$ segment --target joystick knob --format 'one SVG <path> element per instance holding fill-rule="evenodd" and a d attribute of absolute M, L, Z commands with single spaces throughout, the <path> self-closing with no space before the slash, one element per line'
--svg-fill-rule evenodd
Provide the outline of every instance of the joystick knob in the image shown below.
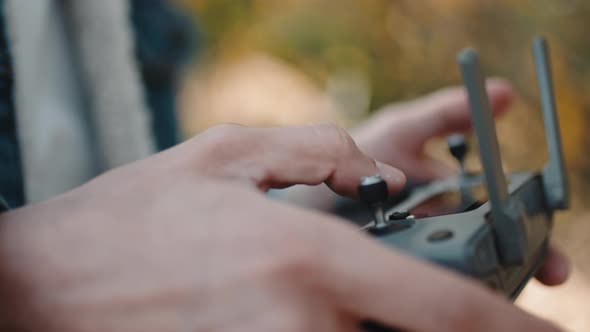
<path fill-rule="evenodd" d="M 448 137 L 447 142 L 449 150 L 452 156 L 459 162 L 461 169 L 462 173 L 466 172 L 465 171 L 464 161 L 468 151 L 468 145 L 464 136 L 460 134 L 455 134 Z"/>
<path fill-rule="evenodd" d="M 358 192 L 360 199 L 369 205 L 374 219 L 374 228 L 383 228 L 387 226 L 385 218 L 383 206 L 388 197 L 388 189 L 386 181 L 378 175 L 360 178 L 362 179 L 358 187 Z"/>

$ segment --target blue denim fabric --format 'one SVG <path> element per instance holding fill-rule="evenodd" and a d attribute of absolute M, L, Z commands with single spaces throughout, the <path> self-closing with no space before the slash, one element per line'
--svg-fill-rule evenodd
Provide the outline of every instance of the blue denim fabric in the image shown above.
<path fill-rule="evenodd" d="M 4 1 L 0 0 L 0 194 L 8 205 L 16 207 L 22 205 L 24 200 L 24 194 L 23 179 L 16 128 L 13 98 L 13 77 L 12 64 L 10 58 L 10 52 L 7 41 L 6 32 L 4 24 Z"/>
<path fill-rule="evenodd" d="M 152 126 L 157 147 L 160 151 L 179 143 L 179 135 L 175 100 L 178 81 L 182 67 L 189 61 L 197 43 L 197 35 L 196 30 L 191 19 L 177 8 L 169 4 L 169 1 L 155 0 L 132 0 L 132 21 L 135 27 L 136 51 L 147 93 L 147 101 L 152 113 Z"/>
<path fill-rule="evenodd" d="M 152 119 L 152 127 L 158 149 L 163 150 L 178 143 L 178 127 L 175 109 L 175 97 L 180 67 L 189 59 L 194 47 L 196 38 L 191 20 L 165 0 L 131 0 L 132 10 L 131 17 L 135 30 L 136 52 L 147 94 L 147 100 Z M 11 207 L 18 207 L 24 204 L 24 187 L 16 128 L 13 97 L 13 74 L 3 15 L 4 1 L 0 0 L 0 212 L 2 208 L 2 196 Z"/>

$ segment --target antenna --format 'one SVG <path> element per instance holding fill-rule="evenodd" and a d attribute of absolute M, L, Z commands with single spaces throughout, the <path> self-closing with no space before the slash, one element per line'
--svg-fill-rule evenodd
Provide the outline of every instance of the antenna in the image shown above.
<path fill-rule="evenodd" d="M 502 170 L 502 166 L 495 126 L 490 107 L 483 77 L 480 69 L 478 56 L 477 52 L 471 49 L 466 49 L 459 54 L 458 61 L 461 67 L 463 78 L 468 95 L 472 114 L 472 119 L 478 141 L 481 161 L 483 167 L 488 189 L 489 199 L 492 205 L 492 209 L 501 207 L 505 202 L 508 196 L 506 180 Z"/>
<path fill-rule="evenodd" d="M 483 167 L 487 186 L 488 196 L 491 206 L 491 213 L 493 220 L 492 226 L 495 232 L 502 262 L 507 265 L 519 264 L 523 261 L 526 244 L 523 227 L 519 219 L 511 216 L 510 211 L 515 210 L 510 208 L 510 204 L 505 176 L 503 172 L 496 130 L 485 86 L 484 77 L 480 68 L 478 53 L 472 49 L 465 49 L 458 56 L 457 60 L 460 66 L 464 82 L 469 98 L 472 115 L 472 119 L 479 146 L 480 159 Z"/>
<path fill-rule="evenodd" d="M 553 87 L 550 61 L 550 57 L 546 40 L 542 37 L 537 37 L 533 43 L 533 53 L 540 96 L 549 157 L 549 161 L 545 166 L 543 173 L 544 188 L 548 203 L 551 209 L 567 209 L 569 205 L 569 188 L 562 148 L 562 145 Z"/>

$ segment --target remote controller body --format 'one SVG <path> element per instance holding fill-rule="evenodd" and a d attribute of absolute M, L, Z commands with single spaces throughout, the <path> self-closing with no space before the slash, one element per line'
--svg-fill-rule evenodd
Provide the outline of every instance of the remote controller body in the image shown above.
<path fill-rule="evenodd" d="M 413 189 L 408 197 L 383 213 L 379 204 L 385 200 L 374 188 L 378 188 L 375 179 L 364 178 L 359 186 L 359 194 L 372 208 L 376 220 L 362 228 L 386 245 L 450 269 L 477 280 L 487 287 L 514 300 L 543 264 L 547 251 L 555 211 L 567 209 L 569 205 L 568 185 L 552 83 L 548 48 L 544 38 L 537 38 L 532 45 L 541 102 L 549 159 L 543 170 L 504 174 L 494 122 L 486 92 L 484 75 L 479 67 L 478 53 L 468 48 L 459 54 L 458 60 L 469 99 L 473 125 L 479 148 L 479 153 L 483 173 L 474 175 L 466 172 L 463 166 L 463 158 L 466 153 L 466 144 L 455 137 L 449 138 L 450 151 L 461 163 L 461 171 L 458 176 L 424 185 Z M 373 332 L 394 331 L 375 322 L 363 322 L 363 330 Z"/>
<path fill-rule="evenodd" d="M 542 174 L 534 172 L 512 173 L 508 178 L 511 204 L 509 213 L 515 216 L 524 228 L 526 241 L 525 252 L 522 263 L 511 266 L 503 266 L 494 234 L 490 202 L 475 201 L 462 203 L 458 197 L 465 188 L 483 186 L 483 178 L 477 175 L 467 180 L 459 177 L 437 182 L 416 189 L 408 199 L 387 212 L 386 217 L 397 217 L 389 229 L 373 232 L 374 236 L 387 245 L 452 269 L 477 279 L 487 286 L 502 293 L 511 298 L 516 298 L 530 278 L 534 276 L 544 259 L 552 226 L 553 213 L 547 204 L 547 200 L 544 195 Z M 395 215 L 399 211 L 409 211 L 409 216 L 401 220 Z M 432 216 L 424 214 L 434 210 L 444 214 Z"/>

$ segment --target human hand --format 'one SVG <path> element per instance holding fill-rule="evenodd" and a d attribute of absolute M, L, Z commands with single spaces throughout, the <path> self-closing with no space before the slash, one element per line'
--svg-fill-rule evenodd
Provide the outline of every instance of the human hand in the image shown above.
<path fill-rule="evenodd" d="M 466 132 L 471 129 L 471 116 L 467 96 L 463 87 L 450 87 L 438 91 L 415 100 L 387 106 L 380 110 L 365 123 L 353 130 L 351 134 L 362 151 L 368 155 L 400 169 L 410 179 L 417 182 L 426 182 L 452 175 L 458 171 L 445 163 L 425 154 L 424 147 L 429 140 L 436 137 L 444 137 L 450 134 Z M 496 117 L 507 111 L 513 100 L 514 94 L 510 83 L 501 79 L 490 79 L 485 82 L 492 111 Z"/>
<path fill-rule="evenodd" d="M 463 133 L 471 130 L 471 115 L 467 95 L 463 87 L 451 87 L 442 89 L 424 97 L 408 102 L 386 106 L 366 122 L 352 132 L 353 137 L 361 150 L 368 155 L 401 170 L 408 178 L 418 182 L 426 182 L 452 175 L 458 171 L 445 163 L 425 154 L 424 147 L 429 140 L 436 137 L 444 137 L 454 133 Z M 550 248 L 545 266 L 536 277 L 545 285 L 558 285 L 565 282 L 569 274 L 569 264 L 567 258 L 554 248 Z M 499 116 L 506 112 L 514 100 L 514 93 L 511 84 L 503 79 L 490 79 L 485 82 L 488 96 L 494 116 Z"/>
<path fill-rule="evenodd" d="M 360 149 L 369 156 L 400 169 L 412 182 L 421 183 L 452 175 L 458 171 L 446 163 L 430 156 L 425 153 L 425 144 L 431 139 L 454 133 L 465 132 L 471 130 L 471 120 L 468 99 L 463 87 L 448 87 L 412 101 L 393 104 L 384 107 L 359 126 L 351 130 L 351 134 Z M 297 205 L 320 210 L 332 210 L 338 197 L 323 186 L 308 187 L 298 186 L 281 193 L 282 197 Z M 489 79 L 486 84 L 492 111 L 497 116 L 507 111 L 513 100 L 514 93 L 510 84 L 503 79 Z"/>
<path fill-rule="evenodd" d="M 297 183 L 316 184 L 324 182 L 340 194 L 355 195 L 359 177 L 379 173 L 394 192 L 403 186 L 403 175 L 391 167 L 376 163 L 361 153 L 345 132 L 330 126 L 260 129 L 225 126 L 213 129 L 186 143 L 158 155 L 108 173 L 73 191 L 49 201 L 0 215 L 0 310 L 7 326 L 19 331 L 69 332 L 232 331 L 307 331 L 346 332 L 358 331 L 358 322 L 366 318 L 416 332 L 519 331 L 556 332 L 556 328 L 524 312 L 499 296 L 471 281 L 444 269 L 424 263 L 387 248 L 336 218 L 271 201 L 261 193 L 270 187 L 282 187 Z"/>

